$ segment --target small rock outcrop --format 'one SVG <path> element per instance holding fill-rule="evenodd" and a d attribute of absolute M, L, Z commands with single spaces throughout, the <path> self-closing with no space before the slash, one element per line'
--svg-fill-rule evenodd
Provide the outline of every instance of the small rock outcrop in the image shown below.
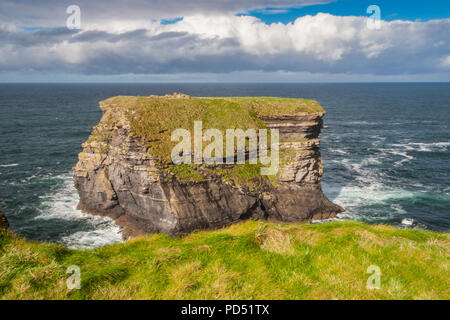
<path fill-rule="evenodd" d="M 322 125 L 323 110 L 280 115 L 269 112 L 258 114 L 258 120 L 263 121 L 268 128 L 278 128 L 280 133 L 280 150 L 288 150 L 281 160 L 281 166 L 277 176 L 272 179 L 265 177 L 249 177 L 243 180 L 230 178 L 235 168 L 225 165 L 191 166 L 182 174 L 167 169 L 170 165 L 161 165 L 161 159 L 153 152 L 155 143 L 163 143 L 157 139 L 144 139 L 133 131 L 133 116 L 138 112 L 131 107 L 141 102 L 158 104 L 163 101 L 170 107 L 170 99 L 185 102 L 184 108 L 196 103 L 195 98 L 176 93 L 174 96 L 109 99 L 100 103 L 103 114 L 103 118 L 93 131 L 89 140 L 83 144 L 83 150 L 79 155 L 79 160 L 74 169 L 75 184 L 80 196 L 79 208 L 85 212 L 112 217 L 123 229 L 125 237 L 160 232 L 172 235 L 184 235 L 195 230 L 221 227 L 237 221 L 253 218 L 290 222 L 329 218 L 343 211 L 341 207 L 329 201 L 321 190 L 320 181 L 323 171 L 319 136 Z M 256 99 L 251 104 L 252 108 L 265 101 Z M 157 132 L 169 131 L 161 126 Z M 220 106 L 224 109 L 225 100 Z"/>
<path fill-rule="evenodd" d="M 9 223 L 6 217 L 3 213 L 0 207 L 0 229 L 5 229 L 6 231 L 9 227 Z"/>

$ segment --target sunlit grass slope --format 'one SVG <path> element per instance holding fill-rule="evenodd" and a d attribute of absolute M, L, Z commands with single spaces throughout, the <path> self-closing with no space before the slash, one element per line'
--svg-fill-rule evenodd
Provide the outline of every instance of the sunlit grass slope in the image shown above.
<path fill-rule="evenodd" d="M 1 235 L 0 246 L 0 298 L 7 299 L 280 299 L 449 299 L 449 234 L 414 230 L 401 230 L 386 226 L 371 226 L 356 222 L 338 222 L 311 225 L 289 224 L 249 221 L 215 231 L 205 231 L 192 234 L 185 238 L 172 238 L 159 234 L 135 239 L 125 243 L 107 246 L 93 250 L 70 250 L 58 245 L 28 242 L 10 233 Z M 66 286 L 66 268 L 75 264 L 81 268 L 81 289 L 69 291 Z M 367 290 L 367 268 L 372 265 L 378 266 L 381 270 L 380 289 Z"/>

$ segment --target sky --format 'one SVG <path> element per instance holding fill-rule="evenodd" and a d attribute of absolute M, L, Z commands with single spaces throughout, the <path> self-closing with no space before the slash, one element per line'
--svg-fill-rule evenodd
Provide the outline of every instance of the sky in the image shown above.
<path fill-rule="evenodd" d="M 450 0 L 411 1 L 401 0 L 171 0 L 78 0 L 39 0 L 0 0 L 0 82 L 443 82 L 450 82 Z M 74 10 L 67 10 L 75 4 L 80 10 L 79 20 Z"/>

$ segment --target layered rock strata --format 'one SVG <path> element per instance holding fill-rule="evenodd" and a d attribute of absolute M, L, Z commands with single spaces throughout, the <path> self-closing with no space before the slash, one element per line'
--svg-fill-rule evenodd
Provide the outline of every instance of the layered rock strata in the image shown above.
<path fill-rule="evenodd" d="M 79 160 L 74 169 L 75 184 L 80 196 L 79 208 L 90 213 L 108 216 L 116 220 L 123 229 L 125 237 L 162 232 L 171 235 L 184 235 L 195 230 L 217 228 L 245 219 L 271 219 L 279 221 L 292 222 L 296 221 L 307 222 L 313 220 L 333 217 L 344 209 L 329 201 L 321 190 L 320 181 L 323 172 L 322 161 L 319 149 L 320 141 L 318 137 L 322 126 L 323 112 L 306 112 L 274 117 L 261 117 L 268 127 L 280 129 L 280 149 L 284 151 L 279 172 L 275 179 L 260 179 L 258 188 L 250 188 L 245 184 L 239 184 L 214 173 L 221 165 L 195 169 L 202 172 L 204 179 L 180 179 L 166 172 L 159 164 L 159 160 L 149 152 L 149 147 L 131 132 L 130 124 L 125 111 L 121 113 L 107 103 L 101 102 L 103 117 L 89 140 L 83 144 L 83 150 L 79 155 Z M 102 139 L 92 139 L 98 132 L 102 132 Z"/>

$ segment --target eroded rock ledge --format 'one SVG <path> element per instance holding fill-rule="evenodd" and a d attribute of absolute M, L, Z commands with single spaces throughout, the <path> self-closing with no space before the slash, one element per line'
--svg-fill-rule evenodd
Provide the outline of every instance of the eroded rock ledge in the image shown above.
<path fill-rule="evenodd" d="M 172 235 L 183 235 L 196 230 L 221 227 L 237 221 L 253 218 L 258 219 L 270 219 L 289 222 L 328 218 L 333 217 L 344 209 L 329 201 L 322 192 L 320 182 L 323 171 L 319 137 L 324 112 L 311 110 L 282 115 L 268 112 L 258 114 L 258 118 L 264 122 L 268 128 L 278 128 L 280 132 L 280 149 L 287 152 L 282 156 L 281 167 L 276 177 L 250 177 L 245 182 L 230 178 L 223 174 L 226 165 L 196 166 L 193 178 L 175 174 L 162 165 L 160 159 L 154 154 L 152 144 L 162 142 L 143 139 L 133 131 L 130 115 L 137 112 L 130 106 L 139 102 L 156 103 L 162 99 L 169 105 L 177 99 L 188 100 L 190 104 L 198 102 L 185 95 L 141 98 L 131 97 L 131 103 L 125 98 L 112 98 L 100 103 L 103 113 L 101 121 L 94 129 L 89 140 L 83 144 L 83 150 L 79 155 L 79 160 L 74 169 L 75 184 L 80 196 L 79 208 L 90 213 L 112 217 L 123 229 L 125 237 L 161 232 Z M 252 102 L 252 108 L 264 107 L 265 100 L 255 98 Z M 213 98 L 198 98 L 200 103 Z M 273 105 L 278 103 L 270 100 Z"/>
<path fill-rule="evenodd" d="M 2 229 L 7 230 L 9 227 L 9 223 L 6 217 L 3 213 L 0 207 L 0 229 Z"/>

